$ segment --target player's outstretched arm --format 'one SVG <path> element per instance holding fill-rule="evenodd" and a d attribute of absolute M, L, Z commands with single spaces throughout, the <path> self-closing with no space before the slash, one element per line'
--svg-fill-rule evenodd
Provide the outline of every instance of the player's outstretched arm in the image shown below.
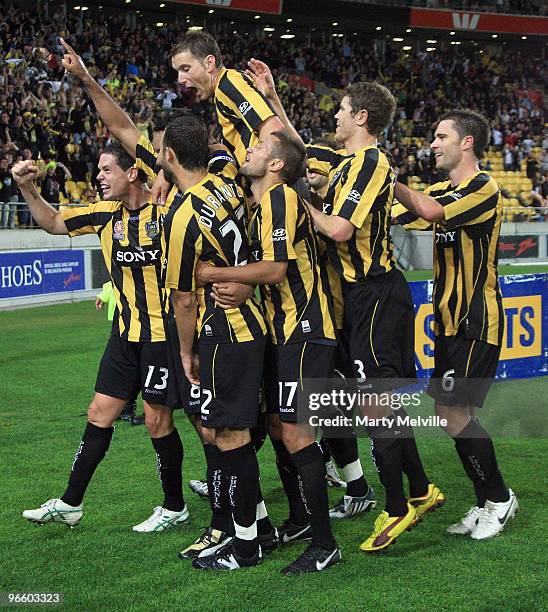
<path fill-rule="evenodd" d="M 394 195 L 397 200 L 410 211 L 417 215 L 417 216 L 430 222 L 443 221 L 445 217 L 444 207 L 432 197 L 418 191 L 411 189 L 402 183 L 396 182 Z"/>
<path fill-rule="evenodd" d="M 44 199 L 38 191 L 34 182 L 38 174 L 38 169 L 33 160 L 26 160 L 16 163 L 13 167 L 11 172 L 24 198 L 35 221 L 46 231 L 51 234 L 62 235 L 68 234 L 68 231 L 60 212 L 56 210 L 48 203 Z"/>
<path fill-rule="evenodd" d="M 290 121 L 281 102 L 276 90 L 273 76 L 267 64 L 255 58 L 251 58 L 248 63 L 248 68 L 246 72 L 253 80 L 257 88 L 271 104 L 274 111 L 283 124 L 284 128 L 296 139 L 303 142 L 300 136 Z M 271 128 L 270 132 L 274 131 Z"/>
<path fill-rule="evenodd" d="M 65 49 L 65 53 L 62 62 L 63 67 L 81 82 L 94 104 L 99 115 L 114 138 L 118 140 L 130 155 L 135 158 L 137 144 L 141 135 L 130 118 L 102 87 L 93 79 L 81 58 L 65 40 L 61 38 L 61 43 Z"/>

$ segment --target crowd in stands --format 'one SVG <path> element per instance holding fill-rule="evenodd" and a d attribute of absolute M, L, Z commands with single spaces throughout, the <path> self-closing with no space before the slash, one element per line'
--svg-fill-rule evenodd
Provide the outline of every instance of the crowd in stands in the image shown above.
<path fill-rule="evenodd" d="M 445 109 L 461 106 L 479 110 L 492 120 L 492 154 L 486 161 L 487 169 L 499 169 L 498 160 L 505 171 L 526 171 L 539 198 L 529 195 L 525 202 L 546 205 L 546 174 L 548 170 L 548 132 L 544 127 L 543 104 L 536 93 L 546 82 L 546 60 L 515 53 L 510 57 L 462 50 L 454 45 L 448 51 L 406 53 L 383 38 L 349 42 L 334 38 L 327 44 L 304 44 L 270 38 L 259 40 L 252 37 L 216 34 L 227 66 L 242 68 L 249 57 L 258 57 L 271 65 L 285 108 L 306 142 L 333 132 L 339 91 L 353 81 L 378 79 L 396 94 L 398 106 L 395 120 L 381 144 L 390 151 L 398 167 L 400 180 L 427 183 L 437 178 L 433 157 L 427 143 L 431 140 L 434 121 Z M 149 133 L 152 115 L 157 108 L 191 107 L 202 113 L 212 112 L 207 106 L 194 104 L 193 93 L 176 83 L 176 74 L 169 66 L 169 50 L 183 29 L 182 24 L 169 24 L 157 28 L 127 20 L 124 14 L 104 21 L 81 20 L 76 16 L 33 14 L 11 8 L 0 15 L 0 203 L 0 227 L 28 226 L 33 222 L 24 207 L 15 215 L 17 192 L 7 169 L 17 159 L 39 159 L 42 193 L 50 203 L 93 201 L 97 196 L 93 180 L 97 158 L 109 135 L 80 87 L 66 79 L 60 61 L 62 50 L 58 36 L 65 36 L 83 57 L 94 77 L 120 102 L 144 134 Z"/>

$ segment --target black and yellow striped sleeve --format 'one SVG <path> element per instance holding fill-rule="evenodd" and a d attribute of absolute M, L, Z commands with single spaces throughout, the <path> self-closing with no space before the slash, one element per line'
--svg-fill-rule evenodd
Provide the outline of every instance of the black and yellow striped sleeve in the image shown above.
<path fill-rule="evenodd" d="M 437 197 L 431 194 L 444 207 L 445 219 L 442 224 L 445 229 L 453 229 L 460 226 L 477 224 L 486 221 L 495 215 L 499 197 L 499 190 L 495 180 L 485 173 L 479 173 L 467 181 L 462 183 L 454 190 Z"/>
<path fill-rule="evenodd" d="M 164 280 L 164 287 L 184 292 L 191 292 L 196 290 L 194 274 L 195 268 L 202 251 L 202 237 L 197 224 L 191 204 L 188 201 L 188 206 L 181 205 L 175 213 L 171 222 L 168 241 L 167 264 Z"/>
<path fill-rule="evenodd" d="M 150 181 L 154 182 L 156 179 L 158 170 L 157 167 L 157 156 L 154 150 L 154 148 L 150 140 L 144 136 L 141 135 L 136 146 L 136 162 L 135 164 L 138 169 L 145 172 Z"/>
<path fill-rule="evenodd" d="M 350 166 L 346 174 L 343 185 L 335 201 L 332 214 L 339 216 L 347 220 L 358 229 L 362 227 L 375 201 L 385 186 L 388 171 L 390 171 L 390 167 L 386 158 L 377 148 L 367 149 L 365 154 L 352 157 L 349 162 Z"/>
<path fill-rule="evenodd" d="M 208 163 L 208 173 L 224 176 L 231 179 L 235 179 L 238 174 L 238 168 L 234 159 L 228 152 L 219 150 L 212 153 Z"/>
<path fill-rule="evenodd" d="M 68 232 L 70 236 L 75 236 L 93 233 L 97 233 L 99 229 L 108 223 L 112 217 L 112 211 L 116 208 L 118 203 L 108 201 L 103 201 L 84 206 L 80 206 L 70 207 L 60 212 Z"/>
<path fill-rule="evenodd" d="M 241 118 L 251 131 L 257 131 L 262 123 L 276 114 L 267 100 L 257 89 L 249 77 L 244 73 L 234 69 L 228 69 L 221 77 L 215 95 L 216 101 L 234 113 L 237 117 Z"/>
<path fill-rule="evenodd" d="M 407 209 L 406 207 L 399 203 L 396 204 L 391 207 L 391 215 L 393 223 L 398 224 L 408 231 L 415 230 L 420 230 L 422 231 L 431 229 L 433 225 L 432 223 L 419 217 Z"/>
<path fill-rule="evenodd" d="M 263 251 L 262 259 L 269 261 L 285 261 L 298 259 L 294 247 L 297 223 L 298 199 L 296 192 L 287 186 L 279 184 L 264 195 L 261 201 L 261 243 Z"/>
<path fill-rule="evenodd" d="M 330 172 L 344 159 L 344 155 L 341 154 L 328 147 L 317 145 L 306 145 L 307 161 L 308 169 L 312 172 L 326 176 L 329 176 Z"/>

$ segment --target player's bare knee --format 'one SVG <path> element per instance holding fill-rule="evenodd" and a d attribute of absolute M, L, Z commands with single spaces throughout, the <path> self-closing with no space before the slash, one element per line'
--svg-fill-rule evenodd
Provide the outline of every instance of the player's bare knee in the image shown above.
<path fill-rule="evenodd" d="M 87 414 L 88 422 L 98 427 L 111 427 L 122 408 L 117 412 L 115 406 L 106 406 L 94 398 L 88 408 Z"/>
<path fill-rule="evenodd" d="M 268 433 L 271 439 L 278 440 L 282 440 L 282 424 L 278 414 L 268 414 Z"/>
<path fill-rule="evenodd" d="M 314 437 L 309 427 L 294 423 L 286 423 L 284 422 L 282 426 L 282 439 L 287 449 L 290 453 L 295 453 L 309 445 L 314 441 Z"/>
<path fill-rule="evenodd" d="M 221 429 L 216 431 L 216 444 L 221 451 L 227 451 L 239 448 L 250 442 L 250 434 L 249 429 Z"/>
<path fill-rule="evenodd" d="M 172 411 L 168 408 L 164 406 L 145 404 L 144 403 L 145 423 L 151 437 L 155 438 L 167 436 L 173 431 L 173 422 Z"/>
<path fill-rule="evenodd" d="M 216 430 L 211 428 L 201 427 L 201 436 L 203 444 L 208 444 L 215 445 L 217 444 L 216 437 Z"/>

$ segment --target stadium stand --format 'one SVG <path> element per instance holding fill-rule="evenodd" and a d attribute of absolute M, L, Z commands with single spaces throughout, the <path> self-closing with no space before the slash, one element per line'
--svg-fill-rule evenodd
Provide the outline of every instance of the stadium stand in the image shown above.
<path fill-rule="evenodd" d="M 434 116 L 456 105 L 479 110 L 492 120 L 492 143 L 484 163 L 506 193 L 506 220 L 539 220 L 545 218 L 548 131 L 545 127 L 541 93 L 545 84 L 547 63 L 539 49 L 537 56 L 514 51 L 510 59 L 504 47 L 452 46 L 431 50 L 426 48 L 403 51 L 402 46 L 379 36 L 354 40 L 330 38 L 328 43 L 301 43 L 216 33 L 227 65 L 244 68 L 247 59 L 257 54 L 272 67 L 285 109 L 306 142 L 334 131 L 334 114 L 341 89 L 353 81 L 378 79 L 398 94 L 396 119 L 381 144 L 390 151 L 398 167 L 401 181 L 419 189 L 436 178 L 434 162 L 427 144 L 432 138 Z M 56 32 L 64 32 L 88 64 L 93 75 L 123 105 L 143 133 L 149 133 L 153 111 L 158 108 L 194 107 L 200 113 L 212 112 L 205 106 L 193 106 L 193 94 L 176 83 L 176 73 L 169 68 L 167 53 L 182 30 L 180 22 L 157 28 L 127 19 L 129 12 L 102 21 L 86 20 L 60 12 L 49 15 L 12 8 L 5 10 L 0 18 L 0 158 L 6 158 L 8 167 L 18 159 L 35 158 L 40 160 L 42 192 L 61 204 L 91 201 L 98 196 L 93 177 L 96 160 L 109 135 L 79 87 L 67 87 L 60 60 L 61 49 Z M 491 2 L 461 2 L 463 8 L 540 13 L 539 2 L 495 0 Z M 24 206 L 2 205 L 0 228 L 32 226 L 32 220 Z M 418 6 L 446 6 L 442 0 L 411 3 Z M 18 199 L 17 195 L 2 192 L 5 202 Z"/>

